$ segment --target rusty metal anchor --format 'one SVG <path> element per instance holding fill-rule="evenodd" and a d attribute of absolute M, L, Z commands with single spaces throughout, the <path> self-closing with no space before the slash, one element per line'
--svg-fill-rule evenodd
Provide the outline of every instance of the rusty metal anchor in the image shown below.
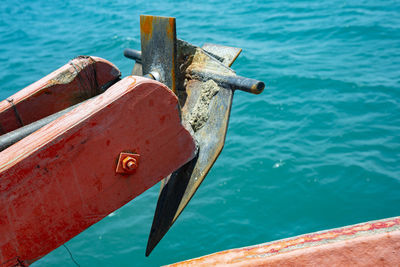
<path fill-rule="evenodd" d="M 204 44 L 201 48 L 176 38 L 175 18 L 148 16 L 142 15 L 140 20 L 141 26 L 141 51 L 126 48 L 123 55 L 136 61 L 132 74 L 140 75 L 160 81 L 169 87 L 178 97 L 180 105 L 180 112 L 183 125 L 190 130 L 199 147 L 197 156 L 185 165 L 163 180 L 146 250 L 147 257 L 177 219 L 189 202 L 215 162 L 222 150 L 225 140 L 234 91 L 240 90 L 256 94 L 261 93 L 266 85 L 262 82 L 254 79 L 238 76 L 230 67 L 241 52 L 241 48 L 236 48 L 213 44 Z"/>

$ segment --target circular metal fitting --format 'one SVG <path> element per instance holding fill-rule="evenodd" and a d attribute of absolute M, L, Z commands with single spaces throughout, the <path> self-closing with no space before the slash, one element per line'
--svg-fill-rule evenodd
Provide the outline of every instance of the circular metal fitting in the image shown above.
<path fill-rule="evenodd" d="M 127 156 L 129 157 L 124 158 L 122 162 L 122 166 L 124 170 L 128 171 L 132 171 L 136 169 L 138 167 L 137 162 L 137 160 L 135 158 L 131 157 Z"/>
<path fill-rule="evenodd" d="M 155 71 L 151 71 L 149 74 L 153 77 L 154 80 L 159 81 L 161 80 L 161 77 L 159 72 Z"/>

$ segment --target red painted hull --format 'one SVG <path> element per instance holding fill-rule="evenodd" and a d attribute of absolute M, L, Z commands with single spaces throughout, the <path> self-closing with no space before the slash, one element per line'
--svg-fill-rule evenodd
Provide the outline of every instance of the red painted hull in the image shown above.
<path fill-rule="evenodd" d="M 364 223 L 331 230 L 308 234 L 249 247 L 228 250 L 193 259 L 170 265 L 175 267 L 184 266 L 398 266 L 400 261 L 400 217 Z"/>
<path fill-rule="evenodd" d="M 40 258 L 142 193 L 191 159 L 195 153 L 195 144 L 189 132 L 181 125 L 177 98 L 168 88 L 160 83 L 139 77 L 129 76 L 114 85 L 104 93 L 82 104 L 70 112 L 23 139 L 0 153 L 0 262 L 5 266 L 11 266 L 20 262 L 28 264 Z M 132 174 L 115 173 L 120 152 L 132 152 L 140 154 L 137 170 Z"/>

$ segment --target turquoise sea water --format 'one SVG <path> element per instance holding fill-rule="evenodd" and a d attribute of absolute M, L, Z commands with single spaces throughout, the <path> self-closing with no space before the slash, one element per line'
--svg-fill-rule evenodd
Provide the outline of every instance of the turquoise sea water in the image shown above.
<path fill-rule="evenodd" d="M 139 28 L 139 14 L 151 14 L 177 17 L 177 36 L 200 46 L 205 41 L 244 48 L 243 52 L 233 66 L 239 75 L 252 77 L 265 81 L 268 86 L 262 95 L 256 96 L 240 92 L 235 94 L 225 148 L 209 175 L 175 225 L 147 259 L 144 254 L 159 189 L 158 185 L 71 240 L 67 244 L 75 259 L 81 266 L 157 266 L 200 256 L 222 250 L 270 241 L 310 232 L 372 220 L 400 215 L 400 1 L 394 1 L 236 1 L 224 2 L 156 1 L 36 1 L 3 1 L 0 7 L 0 95 L 3 99 L 65 64 L 75 56 L 83 54 L 103 57 L 117 65 L 126 76 L 134 63 L 122 56 L 123 49 L 128 47 L 140 49 Z M 32 266 L 75 266 L 65 248 L 60 247 L 37 262 Z"/>

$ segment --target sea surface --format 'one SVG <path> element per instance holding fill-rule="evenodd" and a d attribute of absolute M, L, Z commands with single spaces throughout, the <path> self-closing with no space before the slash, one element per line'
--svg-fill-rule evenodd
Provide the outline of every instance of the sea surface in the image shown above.
<path fill-rule="evenodd" d="M 102 1 L 52 1 L 38 0 L 33 1 L 1 1 L 0 10 L 0 98 L 5 98 L 53 71 L 79 55 L 93 55 L 105 58 L 117 65 L 125 76 L 130 74 L 134 62 L 123 57 L 123 50 L 128 47 L 140 50 L 139 14 L 150 14 L 177 17 L 177 37 L 198 45 L 208 42 L 243 48 L 243 52 L 232 67 L 241 75 L 264 80 L 267 86 L 262 95 L 252 95 L 239 91 L 235 94 L 225 148 L 213 168 L 186 209 L 169 232 L 147 259 L 144 255 L 160 185 L 155 186 L 128 204 L 66 243 L 75 261 L 81 266 L 158 266 L 188 259 L 223 250 L 262 243 L 305 233 L 400 215 L 400 1 L 220 1 L 130 1 L 124 0 Z M 37 262 L 32 266 L 75 266 L 66 248 L 61 246 Z"/>

